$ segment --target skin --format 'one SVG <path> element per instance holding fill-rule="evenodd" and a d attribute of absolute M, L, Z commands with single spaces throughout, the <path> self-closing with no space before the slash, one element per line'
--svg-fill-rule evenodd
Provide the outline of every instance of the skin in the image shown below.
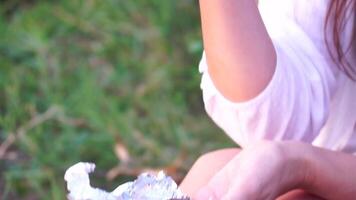
<path fill-rule="evenodd" d="M 356 195 L 356 177 L 355 173 L 350 173 L 356 170 L 356 160 L 354 156 L 340 152 L 336 152 L 315 147 L 308 144 L 297 142 L 282 142 L 260 141 L 242 150 L 236 149 L 221 150 L 203 156 L 197 161 L 180 186 L 183 191 L 197 200 L 210 199 L 228 199 L 281 200 L 317 200 L 328 199 L 332 200 L 353 199 Z M 211 167 L 212 163 L 219 168 Z"/>
<path fill-rule="evenodd" d="M 202 187 L 206 186 L 213 177 L 221 170 L 236 156 L 241 152 L 241 149 L 235 148 L 229 149 L 223 149 L 215 151 L 202 155 L 194 164 L 181 184 L 180 187 L 183 192 L 189 196 L 193 197 L 197 196 L 196 199 L 209 199 L 209 197 L 201 196 L 199 198 L 199 191 Z M 322 200 L 322 198 L 318 197 L 307 192 L 303 190 L 294 190 L 280 196 L 277 200 Z"/>
<path fill-rule="evenodd" d="M 276 64 L 276 54 L 271 40 L 262 21 L 255 1 L 249 0 L 200 0 L 200 6 L 204 46 L 208 64 L 208 71 L 217 89 L 228 99 L 235 102 L 246 101 L 258 95 L 267 86 L 273 75 Z"/>
<path fill-rule="evenodd" d="M 207 184 L 214 175 L 219 171 L 235 156 L 240 152 L 240 149 L 222 149 L 202 155 L 194 164 L 180 185 L 180 189 L 186 194 L 191 197 L 195 196 L 198 190 Z"/>

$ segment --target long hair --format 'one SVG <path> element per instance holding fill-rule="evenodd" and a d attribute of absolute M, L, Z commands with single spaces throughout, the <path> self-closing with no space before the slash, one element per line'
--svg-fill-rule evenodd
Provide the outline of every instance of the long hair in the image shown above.
<path fill-rule="evenodd" d="M 346 54 L 350 53 L 354 60 L 356 56 L 356 14 L 355 10 L 356 6 L 356 0 L 331 0 L 328 9 L 325 20 L 324 31 L 326 45 L 329 53 L 332 59 L 345 74 L 353 80 L 356 81 L 356 66 L 352 66 L 349 60 L 346 59 Z M 351 17 L 353 18 L 353 32 L 349 44 L 343 46 L 342 41 L 341 35 L 345 30 L 346 24 L 348 20 L 352 20 Z M 328 36 L 326 35 L 331 31 L 332 35 L 331 36 L 332 40 L 330 41 L 327 40 Z"/>

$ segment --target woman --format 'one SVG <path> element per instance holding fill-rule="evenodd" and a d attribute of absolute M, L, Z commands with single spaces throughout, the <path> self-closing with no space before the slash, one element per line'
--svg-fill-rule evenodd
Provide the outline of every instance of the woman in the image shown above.
<path fill-rule="evenodd" d="M 356 156 L 356 119 L 355 4 L 356 0 L 262 0 L 258 2 L 251 0 L 200 0 L 203 36 L 205 52 L 199 67 L 202 74 L 202 86 L 205 108 L 211 117 L 242 149 L 225 149 L 204 155 L 196 162 L 181 185 L 182 190 L 196 199 L 243 199 L 262 200 L 277 199 L 281 200 L 312 199 L 356 199 Z"/>

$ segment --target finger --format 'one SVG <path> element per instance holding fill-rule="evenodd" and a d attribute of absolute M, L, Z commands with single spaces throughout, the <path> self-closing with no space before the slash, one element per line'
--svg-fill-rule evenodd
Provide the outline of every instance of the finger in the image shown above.
<path fill-rule="evenodd" d="M 230 184 L 230 179 L 227 175 L 227 171 L 224 166 L 224 168 L 217 173 L 208 183 L 207 185 L 200 189 L 195 197 L 196 200 L 204 200 L 211 199 L 213 200 L 218 199 L 222 199 L 224 195 L 228 192 Z"/>
<path fill-rule="evenodd" d="M 268 200 L 272 198 L 269 198 L 265 197 L 267 196 L 262 195 L 261 191 L 258 185 L 256 184 L 257 182 L 253 180 L 246 180 L 238 179 L 240 180 L 235 180 L 230 186 L 229 190 L 222 196 L 222 199 L 227 200 L 237 199 L 240 200 L 250 200 L 248 199 L 261 200 L 259 199 Z"/>
<path fill-rule="evenodd" d="M 198 191 L 194 198 L 194 200 L 217 200 L 220 198 L 217 198 L 213 190 L 211 189 L 207 186 L 203 188 Z"/>

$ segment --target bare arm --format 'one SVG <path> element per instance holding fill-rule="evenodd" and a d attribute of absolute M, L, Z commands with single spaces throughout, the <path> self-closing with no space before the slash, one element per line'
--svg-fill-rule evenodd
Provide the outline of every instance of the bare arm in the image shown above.
<path fill-rule="evenodd" d="M 309 179 L 307 178 L 306 186 L 308 190 L 317 195 L 326 199 L 354 199 L 356 196 L 356 157 L 352 155 L 340 152 L 336 152 L 309 146 L 307 151 L 309 152 L 310 170 L 311 168 Z"/>
<path fill-rule="evenodd" d="M 214 83 L 220 92 L 227 98 L 236 102 L 248 100 L 256 96 L 267 86 L 273 75 L 276 63 L 276 54 L 271 40 L 268 35 L 258 10 L 256 1 L 252 0 L 200 0 L 200 4 L 204 46 L 209 66 L 209 73 Z"/>

